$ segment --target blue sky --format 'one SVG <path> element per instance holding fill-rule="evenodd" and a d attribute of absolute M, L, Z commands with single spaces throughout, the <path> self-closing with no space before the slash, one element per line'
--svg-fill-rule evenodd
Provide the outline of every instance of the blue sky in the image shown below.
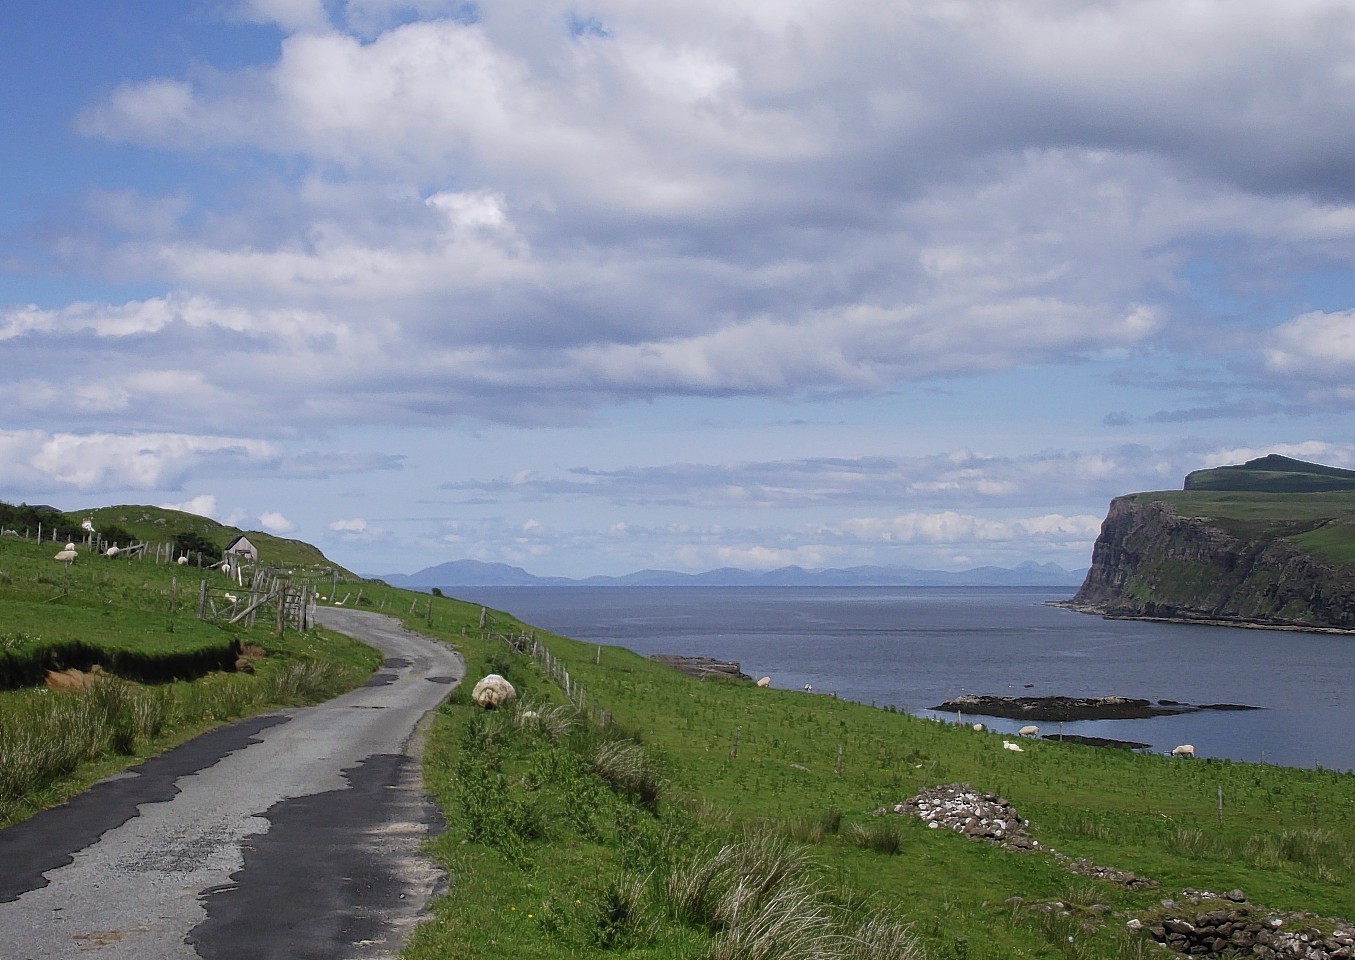
<path fill-rule="evenodd" d="M 361 573 L 405 572 L 459 557 L 514 563 L 542 575 L 881 563 L 948 569 L 1031 560 L 1083 567 L 1110 497 L 1178 486 L 1188 471 L 1274 452 L 1355 468 L 1355 14 L 1346 3 L 1215 0 L 795 2 L 504 3 L 431 0 L 189 0 L 171 4 L 20 1 L 0 41 L 0 165 L 0 498 L 77 509 L 114 503 L 173 505 L 240 526 L 306 539 Z"/>

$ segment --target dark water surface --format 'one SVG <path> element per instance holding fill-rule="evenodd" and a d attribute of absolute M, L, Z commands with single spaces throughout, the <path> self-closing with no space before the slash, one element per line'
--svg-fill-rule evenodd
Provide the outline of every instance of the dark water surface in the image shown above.
<path fill-rule="evenodd" d="M 1245 712 L 1205 712 L 1140 720 L 1088 721 L 1062 724 L 1063 733 L 1145 742 L 1158 752 L 1191 742 L 1199 755 L 1339 770 L 1355 770 L 1355 637 L 1206 626 L 1107 620 L 1050 606 L 1047 601 L 1068 599 L 1072 591 L 1043 588 L 857 588 L 470 587 L 449 589 L 449 594 L 506 611 L 534 626 L 582 640 L 626 647 L 637 652 L 702 655 L 739 662 L 752 677 L 770 676 L 775 687 L 812 691 L 928 716 L 928 708 L 959 694 L 1018 696 L 1045 695 L 1094 696 L 1116 695 L 1191 703 L 1242 703 L 1265 709 Z M 1018 722 L 979 717 L 993 729 L 1015 731 Z M 1058 723 L 1043 723 L 1042 733 L 1059 732 Z"/>

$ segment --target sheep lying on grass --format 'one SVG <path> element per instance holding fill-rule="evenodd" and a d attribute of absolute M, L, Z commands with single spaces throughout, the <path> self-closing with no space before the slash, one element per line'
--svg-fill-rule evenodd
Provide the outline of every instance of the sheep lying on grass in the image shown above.
<path fill-rule="evenodd" d="M 474 703 L 485 709 L 495 709 L 513 700 L 516 696 L 516 692 L 510 682 L 498 674 L 489 674 L 479 681 L 472 690 L 471 697 Z"/>

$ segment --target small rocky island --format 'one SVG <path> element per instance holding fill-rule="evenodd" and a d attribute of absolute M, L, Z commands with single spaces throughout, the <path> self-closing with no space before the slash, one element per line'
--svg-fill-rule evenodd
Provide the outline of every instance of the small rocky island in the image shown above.
<path fill-rule="evenodd" d="M 1247 705 L 1223 703 L 1193 705 L 1171 700 L 1153 700 L 1116 696 L 1094 697 L 1046 696 L 1025 696 L 1017 697 L 964 695 L 930 708 L 934 711 L 1020 720 L 1054 722 L 1090 720 L 1135 719 L 1176 715 L 1207 710 L 1253 710 L 1262 708 Z"/>

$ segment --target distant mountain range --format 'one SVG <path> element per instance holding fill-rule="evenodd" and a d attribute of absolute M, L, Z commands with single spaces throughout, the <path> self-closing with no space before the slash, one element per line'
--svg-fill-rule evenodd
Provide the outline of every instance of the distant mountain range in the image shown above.
<path fill-rule="evenodd" d="M 696 574 L 665 570 L 645 570 L 622 576 L 595 576 L 581 579 L 536 576 L 509 564 L 457 560 L 429 567 L 412 574 L 386 574 L 375 577 L 393 586 L 419 590 L 473 586 L 920 586 L 1051 586 L 1076 588 L 1082 584 L 1086 570 L 1069 571 L 1056 564 L 1025 562 L 1013 568 L 986 566 L 958 572 L 927 570 L 905 567 L 859 566 L 837 569 L 806 569 L 793 565 L 768 571 L 751 571 L 734 568 L 723 568 Z"/>

